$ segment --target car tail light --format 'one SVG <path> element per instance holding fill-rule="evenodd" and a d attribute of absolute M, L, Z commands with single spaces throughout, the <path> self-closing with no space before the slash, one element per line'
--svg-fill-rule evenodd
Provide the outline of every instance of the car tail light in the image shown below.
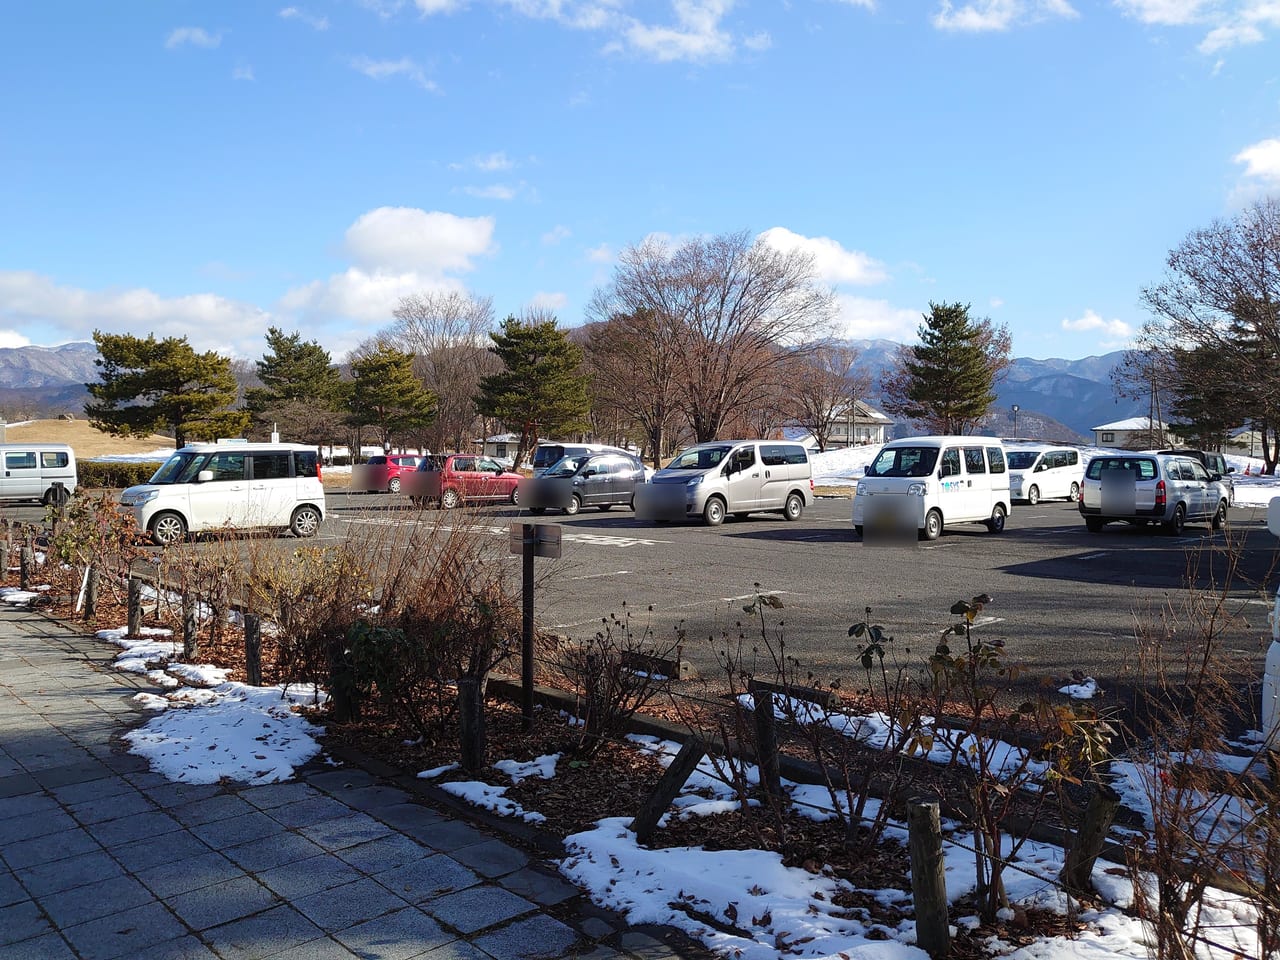
<path fill-rule="evenodd" d="M 1159 480 L 1156 485 L 1155 492 L 1155 507 L 1159 510 L 1163 510 L 1167 503 L 1166 485 L 1164 480 Z"/>
<path fill-rule="evenodd" d="M 810 478 L 810 489 L 811 493 L 814 492 L 815 488 L 814 482 L 812 476 Z"/>
<path fill-rule="evenodd" d="M 316 479 L 322 481 L 322 462 L 318 457 L 316 463 Z"/>

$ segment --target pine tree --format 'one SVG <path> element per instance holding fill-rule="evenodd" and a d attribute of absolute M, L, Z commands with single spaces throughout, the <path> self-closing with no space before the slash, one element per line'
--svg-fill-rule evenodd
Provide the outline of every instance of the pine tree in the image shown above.
<path fill-rule="evenodd" d="M 532 317 L 525 319 L 509 316 L 498 331 L 490 334 L 493 344 L 490 349 L 503 363 L 504 371 L 482 379 L 476 405 L 483 416 L 495 417 L 512 429 L 519 429 L 521 437 L 516 454 L 516 464 L 537 444 L 539 437 L 586 429 L 590 403 L 588 388 L 589 375 L 583 371 L 583 350 L 569 340 L 552 317 Z"/>
<path fill-rule="evenodd" d="M 246 428 L 250 419 L 247 411 L 230 409 L 237 399 L 237 384 L 229 359 L 214 352 L 196 353 L 185 337 L 156 340 L 153 334 L 144 339 L 126 334 L 110 334 L 94 331 L 93 338 L 100 355 L 95 362 L 99 369 L 99 381 L 85 385 L 93 399 L 84 406 L 93 427 L 120 437 L 169 430 L 174 433 L 176 447 L 184 446 L 189 439 L 211 440 L 221 436 L 239 436 Z"/>
<path fill-rule="evenodd" d="M 995 403 L 994 383 L 1008 365 L 1011 344 L 1006 327 L 995 328 L 989 320 L 974 322 L 969 315 L 969 305 L 957 303 L 931 304 L 918 329 L 920 344 L 901 350 L 897 369 L 886 377 L 882 385 L 884 405 L 892 413 L 924 424 L 926 428 L 942 434 L 960 434 L 971 431 Z"/>
<path fill-rule="evenodd" d="M 389 450 L 393 437 L 424 429 L 433 422 L 436 411 L 436 395 L 426 388 L 413 372 L 413 354 L 401 351 L 385 344 L 379 344 L 369 353 L 351 363 L 352 378 L 348 406 L 354 426 L 369 425 L 378 429 L 383 446 Z"/>
<path fill-rule="evenodd" d="M 258 377 L 264 386 L 245 390 L 246 406 L 260 425 L 280 427 L 292 439 L 319 443 L 333 436 L 339 426 L 346 388 L 337 369 L 331 362 L 330 354 L 314 341 L 303 342 L 299 333 L 287 334 L 272 326 L 265 335 L 269 350 L 256 364 Z"/>

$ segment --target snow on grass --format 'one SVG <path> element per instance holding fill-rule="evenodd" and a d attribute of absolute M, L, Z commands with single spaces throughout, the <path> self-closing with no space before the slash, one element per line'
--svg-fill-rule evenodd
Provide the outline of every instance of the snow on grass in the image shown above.
<path fill-rule="evenodd" d="M 523 820 L 530 823 L 543 823 L 547 819 L 543 814 L 533 811 L 527 811 L 519 804 L 505 797 L 508 787 L 496 786 L 476 781 L 462 781 L 441 784 L 441 789 L 478 807 L 489 810 L 502 816 Z"/>
<path fill-rule="evenodd" d="M 509 760 L 503 760 L 493 765 L 496 769 L 511 776 L 513 784 L 520 784 L 524 779 L 535 777 L 546 780 L 553 779 L 555 775 L 557 762 L 560 758 L 561 754 L 550 754 L 540 756 L 534 760 L 523 763 Z"/>
<path fill-rule="evenodd" d="M 1087 677 L 1079 682 L 1059 688 L 1058 692 L 1077 700 L 1086 700 L 1095 698 L 1101 692 L 1095 678 Z"/>

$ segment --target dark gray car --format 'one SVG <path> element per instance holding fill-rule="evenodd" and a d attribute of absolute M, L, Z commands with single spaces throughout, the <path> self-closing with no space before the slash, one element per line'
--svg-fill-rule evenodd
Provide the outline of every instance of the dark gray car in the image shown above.
<path fill-rule="evenodd" d="M 527 505 L 531 513 L 542 513 L 548 508 L 559 508 L 569 515 L 577 514 L 583 507 L 595 507 L 604 512 L 616 505 L 634 506 L 635 486 L 645 480 L 644 465 L 636 457 L 620 453 L 601 453 L 588 456 L 565 456 L 535 479 L 525 481 L 521 494 L 521 502 Z"/>

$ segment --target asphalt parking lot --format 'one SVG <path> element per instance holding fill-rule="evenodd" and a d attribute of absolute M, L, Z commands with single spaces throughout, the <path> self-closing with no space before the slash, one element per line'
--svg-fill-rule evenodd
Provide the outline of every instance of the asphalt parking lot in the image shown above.
<path fill-rule="evenodd" d="M 1265 529 L 1265 509 L 1232 509 L 1225 532 L 1192 525 L 1179 538 L 1116 523 L 1095 534 L 1087 532 L 1073 504 L 1061 501 L 1015 506 L 1004 534 L 992 535 L 983 526 L 957 526 L 932 543 L 890 547 L 861 543 L 850 528 L 848 499 L 820 499 L 794 524 L 776 515 L 760 515 L 714 528 L 691 523 L 655 525 L 639 521 L 625 508 L 532 518 L 510 507 L 477 510 L 494 536 L 505 536 L 507 525 L 520 520 L 562 524 L 563 557 L 539 561 L 538 615 L 541 626 L 573 636 L 590 636 L 608 615 L 629 612 L 637 629 L 651 628 L 659 641 L 685 631 L 684 656 L 704 672 L 715 669 L 715 644 L 740 636 L 759 637 L 760 625 L 741 610 L 757 590 L 778 595 L 784 607 L 765 611 L 770 637 L 784 636 L 788 651 L 822 679 L 856 674 L 857 648 L 847 629 L 871 608 L 871 621 L 883 624 L 903 658 L 924 658 L 952 618 L 951 603 L 985 592 L 994 598 L 979 629 L 1006 642 L 1006 661 L 1024 665 L 1028 682 L 1069 680 L 1075 670 L 1098 679 L 1106 689 L 1118 689 L 1130 679 L 1138 623 L 1170 632 L 1165 649 L 1195 635 L 1195 628 L 1177 614 L 1192 599 L 1223 595 L 1225 647 L 1252 663 L 1258 676 L 1271 634 L 1267 619 L 1274 597 L 1278 540 Z M 345 528 L 415 522 L 415 514 L 387 495 L 331 494 L 324 536 L 343 537 Z"/>

